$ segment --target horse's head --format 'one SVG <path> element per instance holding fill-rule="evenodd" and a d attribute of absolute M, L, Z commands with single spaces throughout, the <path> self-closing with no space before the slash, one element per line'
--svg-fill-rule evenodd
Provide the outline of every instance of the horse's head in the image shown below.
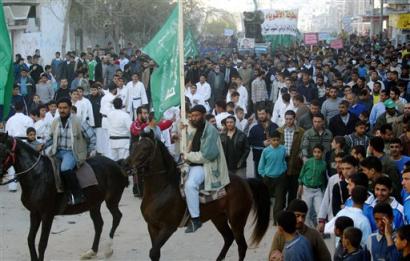
<path fill-rule="evenodd" d="M 2 180 L 4 173 L 9 167 L 15 163 L 15 156 L 16 140 L 10 136 L 6 133 L 0 133 L 0 181 Z"/>
<path fill-rule="evenodd" d="M 134 143 L 131 147 L 131 152 L 129 157 L 127 160 L 126 165 L 136 169 L 139 171 L 143 171 L 149 169 L 150 165 L 155 163 L 153 161 L 155 154 L 156 145 L 157 141 L 155 139 L 152 131 L 145 133 L 147 132 L 142 132 L 138 141 Z"/>

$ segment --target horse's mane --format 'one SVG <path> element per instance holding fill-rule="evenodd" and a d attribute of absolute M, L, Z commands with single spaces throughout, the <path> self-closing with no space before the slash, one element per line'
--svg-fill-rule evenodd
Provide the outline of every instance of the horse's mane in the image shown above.
<path fill-rule="evenodd" d="M 34 149 L 25 142 L 17 138 L 16 137 L 16 141 L 19 146 L 21 146 L 31 154 L 36 156 L 37 157 L 38 157 L 40 153 Z"/>
<path fill-rule="evenodd" d="M 32 147 L 25 142 L 19 139 L 16 139 L 16 145 L 27 152 L 28 154 L 34 156 L 35 158 L 42 157 L 40 158 L 40 162 L 42 165 L 42 169 L 41 171 L 37 170 L 32 170 L 33 175 L 37 176 L 41 176 L 43 181 L 50 180 L 54 180 L 54 178 L 52 172 L 52 165 L 50 160 L 47 156 L 41 155 L 41 153 L 32 148 Z M 7 141 L 12 144 L 12 138 L 11 138 Z M 46 173 L 49 175 L 44 175 L 42 174 Z"/>
<path fill-rule="evenodd" d="M 164 160 L 164 163 L 167 170 L 167 174 L 171 180 L 171 181 L 177 183 L 175 184 L 179 184 L 180 180 L 179 170 L 176 165 L 174 158 L 170 153 L 168 149 L 165 145 L 164 143 L 159 140 L 156 140 L 157 145 Z"/>

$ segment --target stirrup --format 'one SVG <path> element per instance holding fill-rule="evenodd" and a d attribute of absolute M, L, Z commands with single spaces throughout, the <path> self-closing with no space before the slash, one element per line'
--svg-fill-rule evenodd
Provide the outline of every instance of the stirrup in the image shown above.
<path fill-rule="evenodd" d="M 192 220 L 191 219 L 185 231 L 185 233 L 192 233 L 199 229 L 202 225 L 202 222 L 199 220 L 196 222 Z"/>

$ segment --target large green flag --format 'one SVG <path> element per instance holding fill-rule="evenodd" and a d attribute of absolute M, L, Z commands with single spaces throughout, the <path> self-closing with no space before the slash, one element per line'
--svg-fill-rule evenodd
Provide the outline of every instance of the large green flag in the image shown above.
<path fill-rule="evenodd" d="M 178 5 L 173 11 L 161 29 L 143 49 L 142 51 L 150 56 L 158 65 L 151 76 L 151 95 L 156 119 L 160 119 L 165 111 L 171 107 L 180 105 L 180 85 L 178 39 Z M 190 31 L 188 31 L 184 42 L 184 57 L 194 57 L 199 55 L 195 42 Z"/>
<path fill-rule="evenodd" d="M 3 2 L 4 1 L 0 0 L 0 106 L 3 106 L 2 113 L 3 111 L 3 121 L 7 116 L 10 109 L 11 98 L 13 85 L 14 81 L 13 68 L 13 58 L 11 41 L 10 40 L 3 9 Z"/>
<path fill-rule="evenodd" d="M 151 95 L 156 119 L 161 118 L 165 110 L 173 106 L 178 106 L 180 103 L 179 70 L 178 41 L 178 7 L 176 7 L 160 30 L 146 46 L 144 47 L 142 51 L 150 56 L 158 65 L 151 76 Z"/>
<path fill-rule="evenodd" d="M 186 33 L 184 40 L 184 55 L 185 59 L 186 59 L 190 57 L 195 58 L 199 56 L 199 52 L 195 43 L 191 30 L 188 30 Z"/>

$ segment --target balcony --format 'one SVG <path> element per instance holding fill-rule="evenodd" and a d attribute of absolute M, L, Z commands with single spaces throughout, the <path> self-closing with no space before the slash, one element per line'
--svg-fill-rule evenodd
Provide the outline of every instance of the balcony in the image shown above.
<path fill-rule="evenodd" d="M 410 1 L 408 0 L 384 0 L 385 5 L 386 4 L 399 5 L 410 5 Z"/>

